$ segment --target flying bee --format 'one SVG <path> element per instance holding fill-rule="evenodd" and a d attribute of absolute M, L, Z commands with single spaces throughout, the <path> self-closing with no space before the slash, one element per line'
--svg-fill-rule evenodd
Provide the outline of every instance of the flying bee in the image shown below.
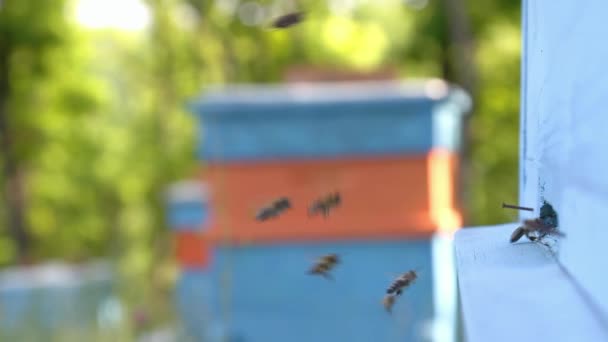
<path fill-rule="evenodd" d="M 261 221 L 265 221 L 271 218 L 277 217 L 286 210 L 291 208 L 291 203 L 289 199 L 285 197 L 281 197 L 271 203 L 271 204 L 260 209 L 256 215 L 256 220 Z"/>
<path fill-rule="evenodd" d="M 328 272 L 341 262 L 337 254 L 328 254 L 319 258 L 315 264 L 312 267 L 308 273 L 313 275 L 317 274 L 322 276 L 328 279 L 333 279 Z"/>
<path fill-rule="evenodd" d="M 415 270 L 411 270 L 405 273 L 404 273 L 397 278 L 393 282 L 385 292 L 389 295 L 394 295 L 398 296 L 402 294 L 403 289 L 409 287 L 417 278 L 417 274 Z"/>
<path fill-rule="evenodd" d="M 320 212 L 322 213 L 325 218 L 329 215 L 329 211 L 333 208 L 338 207 L 341 203 L 341 197 L 339 192 L 335 192 L 335 193 L 328 195 L 323 198 L 318 199 L 312 203 L 312 204 L 309 208 L 309 216 L 313 216 Z"/>
<path fill-rule="evenodd" d="M 382 303 L 385 309 L 388 313 L 392 313 L 392 309 L 398 297 L 402 294 L 404 289 L 411 285 L 418 277 L 416 271 L 410 270 L 396 278 L 391 284 L 386 291 L 386 294 L 383 299 Z"/>
<path fill-rule="evenodd" d="M 275 28 L 287 28 L 296 24 L 300 23 L 304 18 L 304 13 L 302 12 L 294 12 L 292 13 L 286 14 L 281 16 L 277 18 L 273 21 L 272 26 Z"/>
<path fill-rule="evenodd" d="M 523 225 L 517 228 L 512 234 L 510 240 L 511 243 L 517 242 L 520 239 L 525 235 L 530 241 L 534 242 L 539 240 L 543 238 L 548 235 L 565 236 L 562 232 L 558 231 L 556 227 L 551 224 L 547 224 L 546 221 L 540 218 L 530 219 L 524 220 Z"/>
<path fill-rule="evenodd" d="M 396 301 L 396 295 L 392 294 L 388 294 L 383 298 L 382 303 L 385 309 L 388 313 L 392 313 L 392 308 Z"/>

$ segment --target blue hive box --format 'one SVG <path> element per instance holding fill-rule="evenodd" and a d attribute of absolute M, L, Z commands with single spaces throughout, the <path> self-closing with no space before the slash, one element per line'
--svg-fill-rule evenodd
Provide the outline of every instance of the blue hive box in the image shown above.
<path fill-rule="evenodd" d="M 193 200 L 194 201 L 182 201 L 169 203 L 167 210 L 168 226 L 175 230 L 196 230 L 203 225 L 202 224 L 208 220 L 210 214 L 209 211 L 209 207 L 207 203 Z"/>
<path fill-rule="evenodd" d="M 247 161 L 285 159 L 310 159 L 411 154 L 424 154 L 435 147 L 455 151 L 459 149 L 462 117 L 470 108 L 470 99 L 461 89 L 450 87 L 438 79 L 418 82 L 406 82 L 388 81 L 376 82 L 296 84 L 264 86 L 256 85 L 238 85 L 210 90 L 192 105 L 192 110 L 198 114 L 200 129 L 198 154 L 200 159 L 211 163 L 218 162 Z"/>
<path fill-rule="evenodd" d="M 176 182 L 170 186 L 167 193 L 167 224 L 172 230 L 181 231 L 189 231 L 198 230 L 205 225 L 202 224 L 210 220 L 210 209 L 208 199 L 208 192 L 207 185 L 203 182 L 193 180 Z"/>
<path fill-rule="evenodd" d="M 451 238 L 434 236 L 430 239 L 381 241 L 342 241 L 290 242 L 236 246 L 211 245 L 211 262 L 202 269 L 183 269 L 176 290 L 176 303 L 187 334 L 196 341 L 296 342 L 455 341 L 456 296 Z M 363 159 L 372 157 L 425 155 L 436 149 L 457 153 L 460 148 L 462 117 L 471 107 L 470 98 L 461 90 L 438 80 L 425 80 L 417 82 L 310 83 L 266 86 L 254 85 L 236 85 L 209 90 L 190 107 L 200 119 L 198 158 L 212 164 L 260 163 L 265 161 Z M 196 205 L 191 196 L 174 195 L 170 221 L 174 229 L 209 222 L 209 210 Z M 415 268 L 420 277 L 397 302 L 392 315 L 385 312 L 381 302 L 389 285 L 399 274 Z M 334 281 L 306 274 L 316 258 L 327 253 L 338 253 L 344 261 L 334 271 Z M 185 186 L 181 193 L 189 192 Z"/>
<path fill-rule="evenodd" d="M 113 283 L 112 274 L 108 265 L 104 263 L 93 263 L 76 267 L 70 265 L 57 263 L 20 268 L 16 267 L 0 271 L 0 341 L 21 340 L 16 337 L 28 332 L 42 333 L 49 336 L 63 329 L 81 329 L 97 325 L 99 306 L 112 295 Z"/>
<path fill-rule="evenodd" d="M 401 241 L 262 245 L 236 247 L 218 247 L 214 253 L 214 263 L 208 271 L 183 271 L 177 292 L 178 306 L 189 334 L 198 341 L 219 341 L 222 336 L 232 341 L 262 342 L 357 341 L 428 341 L 438 334 L 437 328 L 445 323 L 445 305 L 450 305 L 449 295 L 453 294 L 454 280 L 451 276 L 450 259 L 442 259 L 433 240 L 405 240 Z M 389 284 L 400 274 L 411 269 L 417 269 L 420 277 L 398 300 L 391 315 L 384 311 L 381 301 Z M 338 253 L 344 261 L 333 271 L 334 281 L 306 274 L 316 257 L 327 253 Z"/>

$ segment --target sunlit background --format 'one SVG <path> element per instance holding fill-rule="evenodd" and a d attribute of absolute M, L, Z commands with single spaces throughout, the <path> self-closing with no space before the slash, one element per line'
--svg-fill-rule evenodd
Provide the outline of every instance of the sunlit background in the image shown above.
<path fill-rule="evenodd" d="M 105 1 L 95 0 L 81 0 L 76 2 L 74 15 L 78 24 L 88 29 L 98 29 L 111 28 L 130 31 L 138 31 L 146 29 L 151 24 L 151 12 L 144 1 L 134 0 L 109 0 Z"/>
<path fill-rule="evenodd" d="M 455 180 L 455 211 L 430 214 L 447 226 L 489 224 L 514 220 L 517 214 L 500 209 L 501 202 L 517 202 L 517 182 L 520 33 L 520 2 L 507 0 L 99 0 L 0 0 L 0 143 L 2 196 L 0 211 L 0 341 L 177 341 L 202 340 L 193 330 L 207 305 L 205 281 L 186 271 L 183 252 L 181 243 L 196 249 L 197 237 L 180 236 L 172 225 L 169 189 L 189 180 L 230 183 L 249 178 L 224 171 L 223 166 L 207 167 L 204 141 L 218 141 L 225 152 L 245 139 L 228 134 L 206 135 L 205 96 L 217 86 L 239 83 L 288 85 L 300 81 L 402 80 L 435 102 L 448 83 L 469 95 L 473 107 L 463 119 Z M 411 254 L 401 254 L 394 245 L 368 248 L 381 261 L 399 255 L 433 266 L 414 292 L 433 285 L 434 300 L 455 301 L 453 290 L 434 286 L 431 277 L 450 275 L 425 253 L 437 258 L 437 243 L 416 238 L 404 244 Z M 299 173 L 293 182 L 326 184 L 328 192 L 340 183 L 339 167 L 327 167 L 327 173 L 318 177 Z M 405 323 L 395 319 L 390 335 L 395 340 L 449 340 L 421 325 L 419 339 L 400 332 Z M 297 10 L 306 12 L 305 20 L 285 30 L 270 27 L 276 17 Z M 225 210 L 238 210 L 221 199 L 249 187 L 235 184 L 231 190 L 212 191 L 217 218 Z M 238 257 L 245 258 L 239 266 L 212 262 L 214 275 L 240 267 L 261 256 L 247 249 Z M 315 256 L 323 250 L 316 245 L 300 252 L 280 252 L 293 258 Z M 429 153 L 423 165 L 448 165 L 442 154 Z M 445 186 L 444 174 L 428 171 L 431 187 Z M 260 195 L 246 207 L 248 217 L 269 198 Z M 343 247 L 345 253 L 366 260 L 359 247 Z M 363 175 L 354 161 L 340 172 Z M 395 275 L 388 265 L 383 274 L 382 284 L 391 282 Z M 227 92 L 221 106 L 230 106 L 238 94 Z M 447 196 L 430 192 L 431 202 L 448 201 Z M 262 285 L 266 275 L 262 271 L 252 283 Z M 336 329 L 349 324 L 336 314 Z M 288 100 L 281 91 L 271 103 Z M 403 166 L 403 179 L 414 176 Z M 236 294 L 231 305 L 238 308 L 240 297 Z M 298 315 L 286 316 L 289 323 L 299 320 Z M 390 219 L 377 214 L 378 225 Z M 364 287 L 354 287 L 352 298 Z M 265 178 L 272 188 L 272 175 Z M 334 222 L 342 222 L 338 213 Z M 254 308 L 266 312 L 264 306 Z"/>

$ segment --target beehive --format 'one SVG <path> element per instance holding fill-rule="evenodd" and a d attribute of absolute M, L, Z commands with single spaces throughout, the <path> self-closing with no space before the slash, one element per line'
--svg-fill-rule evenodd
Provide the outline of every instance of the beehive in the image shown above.
<path fill-rule="evenodd" d="M 449 287 L 450 278 L 438 279 L 437 257 L 441 252 L 434 247 L 433 236 L 438 232 L 451 232 L 461 225 L 457 190 L 461 118 L 469 108 L 469 99 L 462 91 L 437 80 L 416 82 L 371 82 L 261 86 L 238 85 L 209 91 L 192 106 L 200 121 L 198 157 L 202 164 L 196 181 L 207 190 L 197 194 L 189 190 L 200 185 L 183 186 L 170 200 L 170 223 L 176 230 L 177 255 L 184 269 L 178 291 L 178 304 L 191 335 L 212 340 L 211 331 L 247 341 L 367 341 L 374 339 L 423 340 L 446 315 L 437 302 L 438 284 Z M 420 280 L 402 300 L 392 321 L 379 305 L 386 287 L 398 274 L 412 268 L 421 270 Z M 328 284 L 305 273 L 316 256 L 329 252 L 340 253 L 346 261 L 336 272 L 336 282 Z M 344 203 L 327 218 L 307 216 L 307 207 L 314 199 L 339 190 Z M 280 196 L 289 196 L 294 207 L 278 218 L 261 223 L 253 218 L 259 207 Z"/>

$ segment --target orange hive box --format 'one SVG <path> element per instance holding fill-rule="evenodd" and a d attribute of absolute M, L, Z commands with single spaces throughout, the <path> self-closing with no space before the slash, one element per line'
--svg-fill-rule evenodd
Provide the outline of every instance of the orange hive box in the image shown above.
<path fill-rule="evenodd" d="M 180 266 L 187 268 L 205 268 L 209 265 L 210 259 L 210 252 L 208 242 L 204 235 L 197 231 L 178 231 L 174 234 L 175 252 L 176 258 Z"/>
<path fill-rule="evenodd" d="M 209 183 L 212 194 L 210 206 L 213 218 L 205 235 L 216 243 L 229 241 L 245 243 L 258 242 L 309 241 L 364 238 L 425 237 L 438 230 L 453 231 L 461 225 L 461 216 L 455 203 L 454 188 L 458 159 L 454 153 L 435 149 L 427 155 L 343 160 L 328 160 L 225 164 L 207 166 L 201 173 L 201 177 Z M 342 197 L 342 204 L 325 219 L 321 216 L 308 217 L 308 208 L 313 200 L 338 190 Z M 277 218 L 262 222 L 256 221 L 254 217 L 259 208 L 281 196 L 289 196 L 293 207 Z"/>

